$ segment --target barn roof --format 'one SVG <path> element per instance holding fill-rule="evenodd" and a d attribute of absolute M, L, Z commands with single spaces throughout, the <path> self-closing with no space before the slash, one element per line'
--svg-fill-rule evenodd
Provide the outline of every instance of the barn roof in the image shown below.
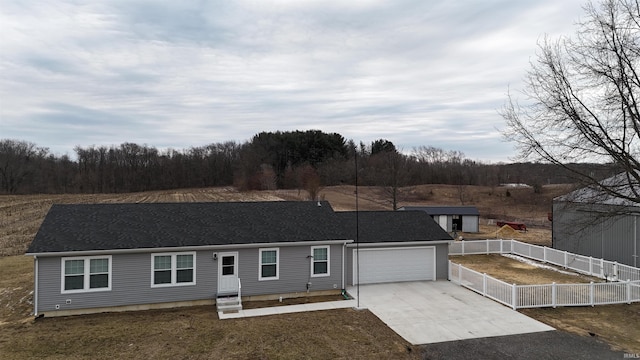
<path fill-rule="evenodd" d="M 474 206 L 406 206 L 399 209 L 400 210 L 418 210 L 423 211 L 430 215 L 472 215 L 479 216 L 479 210 Z"/>
<path fill-rule="evenodd" d="M 578 189 L 564 195 L 554 198 L 554 201 L 583 203 L 588 204 L 596 204 L 635 207 L 640 207 L 640 184 L 635 184 L 634 178 L 627 176 L 627 173 L 621 173 L 600 181 L 603 187 L 609 188 L 625 197 L 618 197 L 611 194 L 596 186 L 589 186 Z M 636 198 L 638 201 L 633 201 L 627 198 Z"/>

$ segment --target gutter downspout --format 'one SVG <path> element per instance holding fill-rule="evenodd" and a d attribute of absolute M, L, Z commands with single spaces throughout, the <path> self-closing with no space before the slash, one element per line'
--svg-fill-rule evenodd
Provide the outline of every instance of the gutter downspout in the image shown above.
<path fill-rule="evenodd" d="M 341 288 L 344 292 L 345 290 L 345 254 L 346 242 L 344 242 L 342 248 L 342 276 L 341 283 L 342 281 Z"/>
<path fill-rule="evenodd" d="M 638 256 L 637 247 L 638 242 L 637 233 L 637 221 L 638 215 L 634 216 L 634 252 L 633 257 L 634 267 L 638 268 L 637 263 Z"/>
<path fill-rule="evenodd" d="M 37 256 L 34 256 L 34 274 L 35 272 L 34 281 L 34 316 L 38 317 L 38 273 L 39 275 L 38 266 L 38 260 Z"/>

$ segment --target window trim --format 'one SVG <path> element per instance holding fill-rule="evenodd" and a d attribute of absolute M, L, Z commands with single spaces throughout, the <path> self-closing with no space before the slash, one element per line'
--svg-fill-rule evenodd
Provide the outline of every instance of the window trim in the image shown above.
<path fill-rule="evenodd" d="M 196 285 L 196 252 L 166 252 L 164 253 L 152 253 L 151 256 L 151 265 L 150 263 L 151 273 L 150 282 L 151 288 L 160 288 L 182 286 L 189 286 Z M 171 283 L 156 284 L 154 283 L 155 277 L 155 256 L 171 256 Z M 193 277 L 191 282 L 177 282 L 177 255 L 191 255 L 193 260 L 192 269 L 193 273 Z"/>
<path fill-rule="evenodd" d="M 310 276 L 313 277 L 326 277 L 330 276 L 330 245 L 321 245 L 317 246 L 311 246 L 310 269 Z M 314 257 L 314 249 L 318 249 L 319 248 L 326 248 L 327 250 L 327 273 L 315 274 L 314 271 L 314 264 L 316 261 Z"/>
<path fill-rule="evenodd" d="M 112 291 L 112 255 L 98 255 L 94 256 L 68 257 L 61 257 L 61 294 L 86 293 L 108 291 Z M 66 261 L 71 261 L 74 260 L 83 260 L 84 271 L 83 274 L 83 289 L 77 289 L 65 290 L 65 284 L 66 276 L 65 267 Z M 108 287 L 90 288 L 90 278 L 91 274 L 90 269 L 90 259 L 108 259 Z"/>
<path fill-rule="evenodd" d="M 260 281 L 279 280 L 280 258 L 279 252 L 279 248 L 263 248 L 259 249 L 259 257 L 258 276 L 258 280 Z M 276 272 L 275 276 L 267 277 L 263 277 L 262 274 L 262 266 L 265 265 L 269 265 L 267 264 L 263 264 L 262 261 L 262 253 L 266 251 L 275 251 L 276 253 L 276 260 L 275 264 L 276 268 Z"/>

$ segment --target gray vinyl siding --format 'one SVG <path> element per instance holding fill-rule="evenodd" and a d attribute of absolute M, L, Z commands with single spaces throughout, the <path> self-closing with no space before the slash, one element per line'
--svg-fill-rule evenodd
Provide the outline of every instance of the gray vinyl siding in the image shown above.
<path fill-rule="evenodd" d="M 151 269 L 152 253 L 118 254 L 112 256 L 112 287 L 110 291 L 61 294 L 61 257 L 38 257 L 38 312 L 55 311 L 55 306 L 60 304 L 60 310 L 68 310 L 103 307 L 150 304 L 170 302 L 214 299 L 217 294 L 218 263 L 213 258 L 214 250 L 196 251 L 196 284 L 192 285 L 151 288 Z M 297 292 L 307 291 L 306 285 L 309 280 L 310 262 L 311 246 L 296 246 L 294 247 L 280 247 L 279 280 L 258 281 L 259 253 L 258 248 L 242 249 L 225 249 L 224 252 L 238 252 L 238 273 L 241 280 L 243 296 Z M 330 276 L 310 278 L 311 291 L 326 290 L 342 287 L 342 245 L 330 245 Z M 71 300 L 70 305 L 65 302 Z"/>
<path fill-rule="evenodd" d="M 449 268 L 448 269 L 449 244 L 437 244 L 436 247 L 436 280 L 448 280 Z"/>
<path fill-rule="evenodd" d="M 242 286 L 242 296 L 276 294 L 307 291 L 307 282 L 311 282 L 310 291 L 342 289 L 342 245 L 330 245 L 329 277 L 310 277 L 311 271 L 310 259 L 311 251 L 311 246 L 279 247 L 279 276 L 277 280 L 259 280 L 259 248 L 242 249 L 239 253 L 239 267 L 238 271 Z"/>
<path fill-rule="evenodd" d="M 210 251 L 196 252 L 196 285 L 191 285 L 156 288 L 151 288 L 151 253 L 122 254 L 112 255 L 112 287 L 110 291 L 104 291 L 81 293 L 61 293 L 61 257 L 39 257 L 38 302 L 38 312 L 55 311 L 55 306 L 60 304 L 60 310 L 68 310 L 89 308 L 147 304 L 157 303 L 211 299 L 215 297 L 217 282 L 217 268 L 212 258 Z M 66 304 L 66 300 L 71 300 L 71 304 Z"/>
<path fill-rule="evenodd" d="M 635 214 L 619 215 L 607 215 L 605 207 L 599 206 L 596 212 L 590 211 L 594 208 L 581 205 L 574 205 L 570 206 L 565 203 L 554 203 L 553 222 L 553 247 L 557 249 L 617 262 L 632 266 L 640 266 L 640 259 L 636 256 L 640 249 L 640 222 Z"/>
<path fill-rule="evenodd" d="M 429 244 L 426 242 L 425 246 L 431 246 L 435 247 L 436 253 L 436 280 L 448 280 L 448 262 L 449 248 L 448 244 Z M 348 247 L 346 252 L 345 273 L 345 281 L 347 285 L 354 285 L 353 278 L 353 251 L 356 247 Z M 414 247 L 417 245 L 406 245 L 399 243 L 388 246 L 393 248 L 402 247 Z M 366 248 L 366 244 L 362 244 L 362 248 Z M 397 265 L 401 267 L 401 264 Z"/>

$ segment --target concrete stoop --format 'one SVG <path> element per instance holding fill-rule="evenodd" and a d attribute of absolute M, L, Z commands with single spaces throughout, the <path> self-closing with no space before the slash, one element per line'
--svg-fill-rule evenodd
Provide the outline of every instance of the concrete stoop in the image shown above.
<path fill-rule="evenodd" d="M 236 296 L 226 296 L 222 297 L 217 297 L 216 302 L 217 311 L 223 313 L 232 312 L 236 312 L 242 309 L 242 303 L 240 297 Z"/>

